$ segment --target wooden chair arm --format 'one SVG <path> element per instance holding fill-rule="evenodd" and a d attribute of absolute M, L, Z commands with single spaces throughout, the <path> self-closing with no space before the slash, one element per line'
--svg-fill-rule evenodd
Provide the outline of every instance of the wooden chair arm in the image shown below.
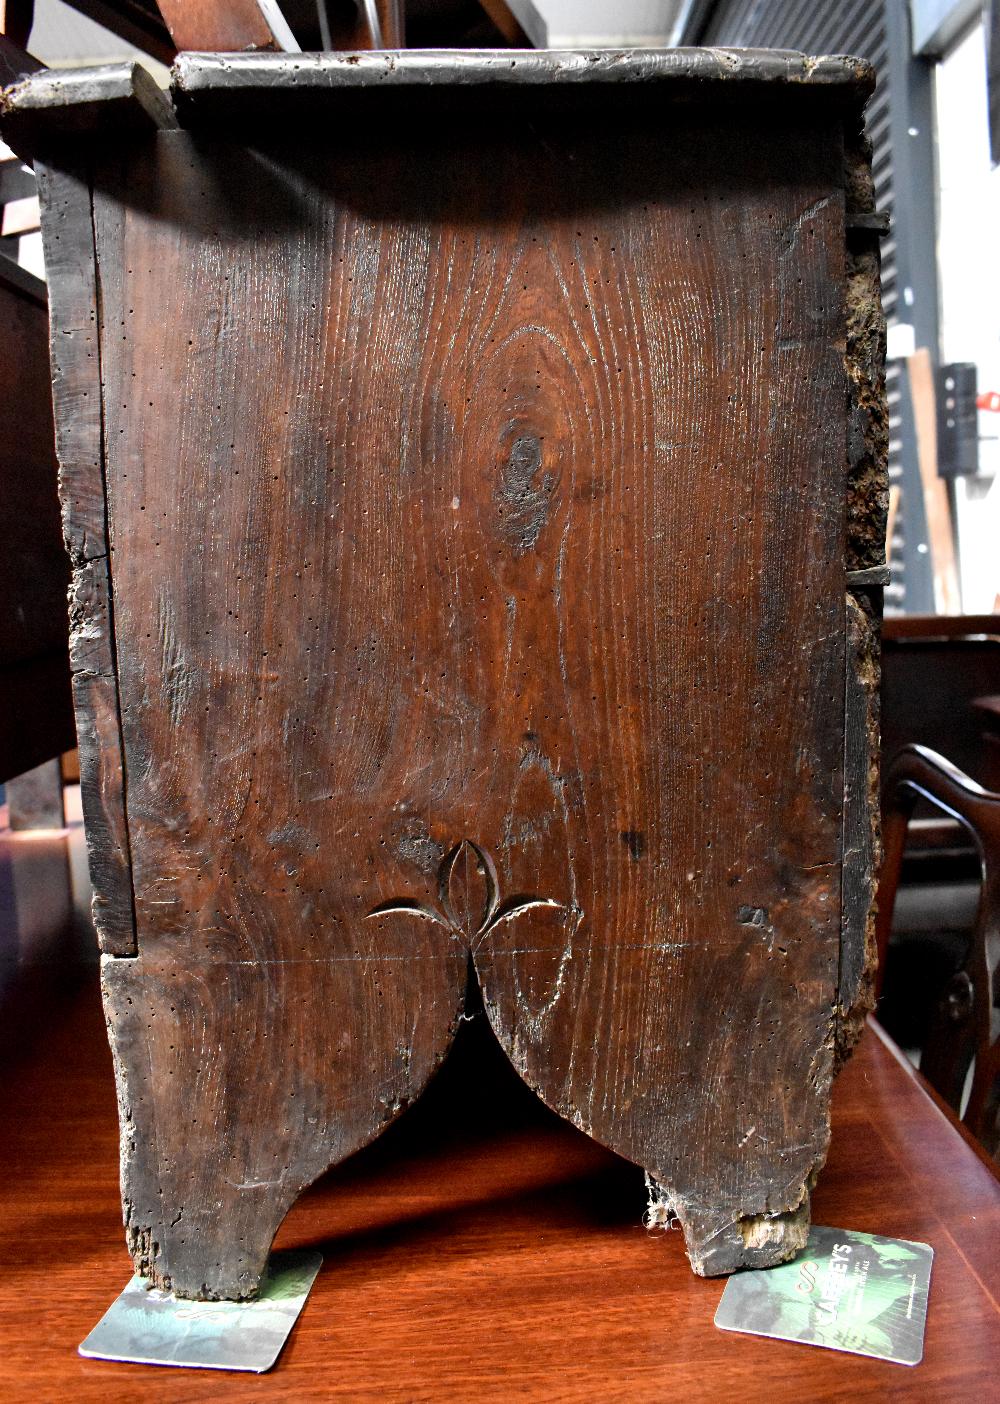
<path fill-rule="evenodd" d="M 885 788 L 887 809 L 902 808 L 911 813 L 917 799 L 923 797 L 966 825 L 975 833 L 977 824 L 983 823 L 989 832 L 1000 820 L 1000 795 L 987 790 L 944 757 L 925 746 L 914 744 L 902 748 L 893 759 L 888 769 Z"/>
<path fill-rule="evenodd" d="M 987 1110 L 994 1096 L 994 1085 L 1000 1062 L 990 1032 L 994 971 L 1000 946 L 1000 795 L 984 788 L 942 756 L 922 745 L 903 747 L 889 765 L 884 792 L 883 829 L 884 856 L 878 894 L 877 931 L 879 962 L 876 991 L 880 994 L 909 820 L 919 799 L 925 799 L 963 824 L 969 831 L 979 851 L 982 871 L 982 888 L 976 924 L 964 964 L 941 998 L 940 1022 L 966 1027 L 969 1039 L 965 1052 L 927 1050 L 920 1067 L 957 1110 L 965 1069 L 975 1050 L 976 1070 L 965 1121 L 976 1136 L 988 1138 Z"/>
<path fill-rule="evenodd" d="M 995 844 L 1000 845 L 1000 796 L 988 791 L 942 756 L 926 747 L 914 744 L 899 750 L 888 768 L 884 790 L 882 823 L 883 837 L 883 859 L 879 885 L 876 927 L 879 965 L 876 984 L 877 994 L 881 992 L 896 895 L 902 864 L 907 828 L 918 800 L 925 799 L 960 822 L 971 834 L 983 859 L 983 846 L 990 836 Z"/>

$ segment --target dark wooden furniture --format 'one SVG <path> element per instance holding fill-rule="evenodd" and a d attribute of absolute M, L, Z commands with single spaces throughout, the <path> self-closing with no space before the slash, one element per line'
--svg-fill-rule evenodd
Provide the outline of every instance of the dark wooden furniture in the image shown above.
<path fill-rule="evenodd" d="M 279 50 L 289 47 L 290 32 L 277 5 L 272 6 L 269 13 L 254 0 L 158 0 L 158 7 L 178 50 L 242 51 L 253 50 Z"/>
<path fill-rule="evenodd" d="M 59 510 L 49 362 L 47 301 L 45 283 L 4 256 L 0 257 L 0 498 L 3 503 L 0 561 L 0 783 L 8 782 L 12 820 L 27 828 L 33 818 L 62 819 L 61 782 L 53 782 L 52 759 L 75 745 L 69 662 L 66 599 L 69 582 L 69 562 L 63 542 Z M 0 84 L 15 82 L 40 66 L 5 34 L 0 34 Z M 18 199 L 34 192 L 34 177 L 13 159 L 3 164 L 2 199 Z M 30 23 L 30 7 L 14 7 L 5 12 L 8 34 L 21 37 Z M 43 789 L 48 794 L 47 813 L 41 813 L 37 802 Z"/>
<path fill-rule="evenodd" d="M 894 811 L 901 794 L 896 786 L 890 791 L 891 762 L 904 746 L 917 745 L 930 749 L 983 788 L 1000 792 L 1000 728 L 994 702 L 1000 690 L 1000 615 L 977 616 L 908 616 L 886 619 L 883 630 L 882 681 L 883 808 Z M 966 908 L 973 906 L 981 869 L 980 851 L 966 824 L 927 799 L 903 788 L 907 818 L 903 858 L 897 870 L 886 874 L 887 885 L 879 901 L 884 959 L 879 966 L 884 985 L 879 1015 L 897 1038 L 914 1047 L 933 1047 L 944 1030 L 959 1031 L 949 1019 L 942 1025 L 936 998 L 961 967 L 971 920 Z M 895 912 L 897 933 L 888 949 L 889 908 Z M 897 881 L 904 891 L 904 901 L 895 903 Z"/>
<path fill-rule="evenodd" d="M 963 961 L 940 993 L 929 1039 L 922 1053 L 920 1069 L 952 1109 L 959 1111 L 970 1067 L 976 1063 L 963 1120 L 968 1129 L 993 1152 L 1000 1148 L 1000 1037 L 997 1033 L 1000 1003 L 1000 794 L 985 790 L 947 760 L 924 746 L 909 746 L 900 751 L 886 770 L 883 818 L 884 860 L 879 892 L 878 925 L 880 969 L 884 968 L 909 820 L 918 801 L 924 799 L 962 825 L 972 837 L 981 860 L 982 884 L 978 913 Z"/>
<path fill-rule="evenodd" d="M 75 745 L 69 666 L 66 599 L 69 582 L 69 564 L 62 538 L 57 491 L 45 287 L 38 279 L 0 256 L 0 496 L 3 502 L 0 559 L 0 783 L 22 774 Z"/>
<path fill-rule="evenodd" d="M 0 1077 L 4 1180 L 0 1251 L 0 1395 L 9 1404 L 64 1398 L 95 1404 L 121 1397 L 203 1400 L 327 1400 L 382 1404 L 421 1400 L 543 1401 L 714 1402 L 729 1397 L 780 1404 L 890 1398 L 897 1404 L 992 1400 L 1000 1345 L 1000 1184 L 915 1073 L 870 1029 L 833 1090 L 831 1154 L 814 1195 L 817 1222 L 926 1241 L 935 1249 L 924 1360 L 914 1369 L 799 1345 L 720 1332 L 711 1324 L 723 1285 L 690 1274 L 680 1234 L 649 1235 L 637 1225 L 643 1197 L 641 1174 L 539 1107 L 464 1041 L 465 1071 L 449 1062 L 438 1081 L 385 1138 L 322 1180 L 294 1206 L 280 1232 L 281 1246 L 320 1248 L 325 1265 L 276 1370 L 260 1378 L 109 1364 L 80 1359 L 75 1348 L 123 1286 L 132 1267 L 122 1247 L 116 1163 L 118 1129 L 111 1066 L 97 991 L 92 987 L 39 1038 L 32 1058 Z"/>
<path fill-rule="evenodd" d="M 1000 768 L 984 735 L 993 728 L 976 701 L 1000 693 L 1000 616 L 901 616 L 884 620 L 881 688 L 883 754 L 890 759 L 905 745 L 920 744 L 948 757 L 951 762 L 983 784 L 1000 789 Z"/>
<path fill-rule="evenodd" d="M 293 32 L 290 21 L 303 19 L 315 21 L 315 0 L 311 3 L 260 5 L 257 0 L 160 0 L 159 7 L 177 50 L 206 52 L 299 51 L 302 46 Z M 348 4 L 334 2 L 325 6 L 321 27 L 326 29 L 325 49 L 398 49 L 405 46 L 405 24 L 402 0 L 362 0 Z"/>
<path fill-rule="evenodd" d="M 274 0 L 265 6 L 254 0 L 165 0 L 161 6 L 154 0 L 67 0 L 75 8 L 168 65 L 179 49 L 203 51 L 282 48 L 282 16 L 302 50 L 390 48 L 403 47 L 403 37 L 412 45 L 455 48 L 504 43 L 516 48 L 532 48 L 531 42 L 505 0 L 422 0 L 409 0 L 404 7 L 400 0 Z M 366 16 L 377 14 L 380 44 L 373 44 L 372 26 Z M 30 24 L 21 23 L 19 43 L 26 43 Z M 31 0 L 20 0 L 18 10 L 30 11 Z M 267 21 L 277 10 L 280 21 L 272 27 Z"/>
<path fill-rule="evenodd" d="M 971 706 L 982 728 L 982 737 L 983 749 L 979 778 L 986 787 L 1000 791 L 1000 694 L 988 694 L 975 697 L 972 701 Z M 1000 689 L 1000 669 L 995 683 Z"/>
<path fill-rule="evenodd" d="M 830 1081 L 856 1037 L 868 995 L 875 804 L 872 761 L 885 495 L 877 218 L 860 123 L 872 71 L 855 60 L 677 50 L 631 54 L 182 55 L 174 69 L 172 108 L 138 70 L 38 74 L 5 94 L 5 131 L 37 158 L 52 305 L 57 425 L 74 574 L 74 684 L 106 1003 L 119 1074 L 126 1234 L 139 1270 L 189 1296 L 252 1295 L 280 1220 L 306 1184 L 374 1137 L 418 1096 L 451 1044 L 472 983 L 512 1064 L 557 1112 L 647 1170 L 652 1216 L 678 1216 L 694 1270 L 710 1275 L 787 1258 L 805 1242 L 811 1188 L 827 1152 Z"/>

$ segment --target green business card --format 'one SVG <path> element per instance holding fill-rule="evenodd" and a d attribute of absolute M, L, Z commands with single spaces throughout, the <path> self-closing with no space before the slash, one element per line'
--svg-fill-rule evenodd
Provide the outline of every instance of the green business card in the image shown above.
<path fill-rule="evenodd" d="M 323 1260 L 318 1252 L 303 1250 L 273 1254 L 258 1298 L 249 1302 L 221 1301 L 202 1302 L 176 1298 L 173 1294 L 153 1287 L 135 1275 L 78 1349 L 82 1356 L 123 1362 L 262 1372 L 273 1366 L 303 1307 Z"/>
<path fill-rule="evenodd" d="M 795 1261 L 765 1270 L 739 1272 L 728 1280 L 714 1322 L 723 1329 L 806 1343 L 911 1365 L 921 1361 L 933 1251 L 928 1245 L 851 1231 L 812 1226 L 806 1247 Z"/>

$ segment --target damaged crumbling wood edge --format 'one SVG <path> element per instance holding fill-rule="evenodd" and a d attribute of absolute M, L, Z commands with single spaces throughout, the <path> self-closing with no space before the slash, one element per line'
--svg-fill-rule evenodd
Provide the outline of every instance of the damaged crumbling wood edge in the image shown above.
<path fill-rule="evenodd" d="M 115 142 L 144 137 L 155 129 L 177 126 L 171 101 L 139 63 L 118 63 L 89 68 L 44 70 L 28 75 L 0 92 L 0 123 L 6 143 L 27 161 L 58 149 L 61 156 L 75 151 L 80 162 L 85 149 L 94 143 Z"/>
<path fill-rule="evenodd" d="M 845 56 L 810 57 L 793 51 L 704 49 L 534 52 L 490 51 L 333 54 L 180 54 L 172 69 L 170 94 L 162 92 L 139 63 L 119 63 L 84 69 L 44 70 L 26 77 L 0 92 L 0 117 L 5 139 L 25 160 L 57 145 L 60 150 L 103 141 L 142 138 L 156 128 L 223 125 L 230 118 L 260 117 L 271 128 L 285 117 L 344 101 L 365 101 L 377 91 L 379 104 L 446 101 L 449 95 L 474 94 L 481 103 L 492 94 L 509 103 L 512 90 L 523 103 L 536 91 L 546 103 L 600 86 L 608 93 L 637 100 L 717 101 L 761 101 L 764 95 L 803 102 L 817 101 L 854 112 L 874 90 L 874 69 L 863 60 Z"/>
<path fill-rule="evenodd" d="M 141 65 L 125 63 L 78 70 L 40 70 L 0 92 L 0 128 L 6 141 L 24 158 L 34 162 L 43 217 L 41 222 L 50 312 L 50 356 L 64 537 L 72 568 L 70 592 L 70 657 L 81 771 L 81 789 L 93 890 L 92 908 L 99 946 L 105 956 L 132 957 L 138 953 L 132 862 L 126 812 L 126 778 L 114 624 L 112 548 L 108 526 L 100 339 L 100 294 L 93 220 L 93 193 L 87 153 L 95 142 L 141 140 L 157 129 L 177 126 L 171 104 Z"/>
<path fill-rule="evenodd" d="M 851 211 L 846 215 L 845 224 L 848 236 L 866 233 L 879 238 L 886 236 L 890 229 L 890 217 L 888 211 L 877 211 L 867 212 Z"/>
<path fill-rule="evenodd" d="M 731 1220 L 723 1219 L 708 1206 L 679 1202 L 670 1191 L 646 1171 L 647 1207 L 643 1223 L 649 1231 L 669 1229 L 675 1222 L 684 1229 L 687 1241 L 689 1228 L 694 1227 L 702 1239 L 702 1249 L 697 1255 L 686 1249 L 692 1269 L 697 1275 L 708 1277 L 729 1274 L 735 1269 L 766 1268 L 795 1257 L 806 1246 L 811 1224 L 810 1202 L 812 1193 L 825 1160 L 825 1149 L 803 1182 L 789 1188 L 783 1198 L 787 1207 L 748 1213 Z"/>
<path fill-rule="evenodd" d="M 873 586 L 884 586 L 890 583 L 891 574 L 888 565 L 878 565 L 861 570 L 849 571 L 846 578 L 848 590 L 856 590 Z"/>
<path fill-rule="evenodd" d="M 847 1060 L 861 1035 L 866 1017 L 874 1006 L 876 958 L 875 917 L 876 875 L 880 852 L 879 765 L 880 599 L 870 598 L 882 588 L 849 592 L 846 597 L 845 723 L 845 781 L 842 872 L 842 944 L 835 1030 L 835 1071 Z"/>
<path fill-rule="evenodd" d="M 842 864 L 842 942 L 834 1037 L 835 1069 L 843 1064 L 860 1037 L 867 1014 L 874 1007 L 876 882 L 880 853 L 879 749 L 880 635 L 883 588 L 890 578 L 884 555 L 888 493 L 888 420 L 885 393 L 885 320 L 881 302 L 879 237 L 888 231 L 888 217 L 875 209 L 870 147 L 862 109 L 845 132 L 846 337 L 847 423 L 844 806 Z"/>
<path fill-rule="evenodd" d="M 104 472 L 104 435 L 100 357 L 100 316 L 89 175 L 65 161 L 57 170 L 36 159 L 50 310 L 50 352 L 63 531 L 72 569 L 70 592 L 70 657 L 80 763 L 81 791 L 93 892 L 92 911 L 100 949 L 107 956 L 135 956 L 137 943 L 131 855 L 125 808 L 125 770 L 114 634 L 111 565 Z"/>
<path fill-rule="evenodd" d="M 172 86 L 177 106 L 205 99 L 216 107 L 228 102 L 229 95 L 255 89 L 281 93 L 298 104 L 314 91 L 403 88 L 528 88 L 563 89 L 569 87 L 668 88 L 683 94 L 712 84 L 714 100 L 719 86 L 823 90 L 851 106 L 868 99 L 875 87 L 875 69 L 863 59 L 841 55 L 813 57 L 792 50 L 701 48 L 666 49 L 552 50 L 521 52 L 508 50 L 426 51 L 291 54 L 277 53 L 181 53 L 172 68 Z"/>
<path fill-rule="evenodd" d="M 882 311 L 878 238 L 887 230 L 887 219 L 875 211 L 869 142 L 864 134 L 863 108 L 860 104 L 845 127 L 844 151 L 846 299 L 845 375 L 847 390 L 847 450 L 845 470 L 845 588 L 844 777 L 840 968 L 830 1024 L 830 1076 L 834 1076 L 853 1051 L 874 1003 L 876 878 L 880 856 L 879 753 L 880 633 L 883 588 L 890 578 L 884 555 L 888 489 L 888 422 L 885 398 L 885 319 Z M 734 1264 L 753 1268 L 791 1259 L 805 1247 L 810 1229 L 810 1196 L 825 1159 L 825 1149 L 801 1185 L 791 1186 L 785 1196 L 771 1196 L 775 1208 L 743 1215 L 706 1233 L 706 1208 L 682 1203 L 647 1173 L 647 1228 L 663 1228 L 676 1218 L 684 1228 L 698 1223 L 703 1252 L 688 1255 L 695 1273 L 706 1276 L 731 1271 Z"/>
<path fill-rule="evenodd" d="M 889 576 L 884 556 L 888 485 L 887 465 L 888 427 L 884 388 L 885 324 L 881 301 L 878 239 L 886 223 L 875 211 L 869 144 L 863 130 L 863 110 L 860 105 L 845 129 L 845 201 L 847 450 L 845 470 L 845 564 L 844 797 L 842 854 L 841 955 L 829 1036 L 830 1076 L 835 1075 L 854 1049 L 874 1002 L 875 946 L 874 907 L 880 847 L 879 792 L 879 704 L 881 595 Z M 704 1208 L 682 1203 L 647 1173 L 647 1227 L 663 1227 L 676 1217 L 684 1228 L 696 1222 L 704 1251 L 689 1255 L 694 1272 L 705 1277 L 732 1270 L 734 1264 L 753 1268 L 791 1259 L 805 1247 L 810 1229 L 810 1195 L 826 1157 L 823 1151 L 802 1183 L 772 1197 L 766 1210 L 742 1215 L 709 1231 Z"/>

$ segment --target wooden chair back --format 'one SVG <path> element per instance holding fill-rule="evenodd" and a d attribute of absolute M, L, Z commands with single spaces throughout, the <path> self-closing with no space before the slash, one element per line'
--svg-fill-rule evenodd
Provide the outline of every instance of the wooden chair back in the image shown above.
<path fill-rule="evenodd" d="M 909 821 L 918 802 L 923 799 L 965 827 L 978 848 L 982 872 L 982 887 L 977 916 L 963 962 L 944 987 L 937 1002 L 919 1068 L 958 1114 L 971 1066 L 972 1084 L 962 1119 L 967 1128 L 993 1153 L 1000 1143 L 1000 1039 L 998 1035 L 998 968 L 1000 964 L 1000 794 L 987 790 L 940 755 L 926 747 L 911 744 L 898 752 L 885 775 L 883 822 L 884 855 L 878 907 L 879 980 L 883 974 Z"/>

